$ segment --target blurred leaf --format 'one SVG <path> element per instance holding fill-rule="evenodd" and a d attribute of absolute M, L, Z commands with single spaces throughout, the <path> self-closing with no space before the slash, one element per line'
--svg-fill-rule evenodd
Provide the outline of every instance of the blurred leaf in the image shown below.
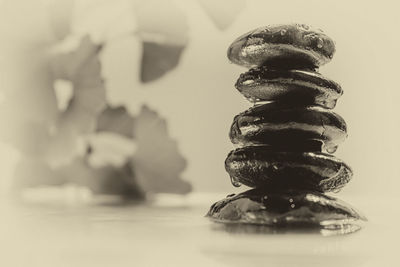
<path fill-rule="evenodd" d="M 99 53 L 102 47 L 92 42 L 89 36 L 83 36 L 78 45 L 73 51 L 57 51 L 53 54 L 51 66 L 54 78 L 68 81 L 72 84 L 73 90 L 73 94 L 64 112 L 61 112 L 49 142 L 49 148 L 47 158 L 52 165 L 66 164 L 74 157 L 80 153 L 79 148 L 79 142 L 83 134 L 92 133 L 95 129 L 96 122 L 98 114 L 103 110 L 106 104 L 106 93 L 104 83 L 101 74 L 101 66 L 99 58 Z"/>
<path fill-rule="evenodd" d="M 94 44 L 88 36 L 84 36 L 80 41 L 79 46 L 74 50 L 70 52 L 61 52 L 54 54 L 52 64 L 53 75 L 56 79 L 69 80 L 73 86 L 73 95 L 66 110 L 61 115 L 58 122 L 58 132 L 65 130 L 74 131 L 78 133 L 88 133 L 94 130 L 95 121 L 99 112 L 106 106 L 106 93 L 104 83 L 101 74 L 101 66 L 99 58 L 100 45 Z"/>
<path fill-rule="evenodd" d="M 141 81 L 145 83 L 148 82 L 153 81 L 161 77 L 166 73 L 177 66 L 179 62 L 182 53 L 185 46 L 179 45 L 175 45 L 161 44 L 149 42 L 143 42 L 143 51 L 141 65 L 142 65 L 141 72 Z"/>
<path fill-rule="evenodd" d="M 137 149 L 132 161 L 137 180 L 140 187 L 146 192 L 184 193 L 191 191 L 191 187 L 189 183 L 182 180 L 180 176 L 186 165 L 186 161 L 180 153 L 176 141 L 169 136 L 165 119 L 160 118 L 158 114 L 147 107 L 143 106 L 140 113 L 136 118 L 134 124 L 134 134 L 137 145 Z"/>
<path fill-rule="evenodd" d="M 101 131 L 118 133 L 129 138 L 133 138 L 133 118 L 128 112 L 124 106 L 113 107 L 107 106 L 99 115 L 97 122 L 97 127 L 96 131 L 101 132 Z"/>
<path fill-rule="evenodd" d="M 71 81 L 73 88 L 73 95 L 65 113 L 61 117 L 60 122 L 61 126 L 65 122 L 72 128 L 75 120 L 79 132 L 88 133 L 87 127 L 78 127 L 81 125 L 93 125 L 98 113 L 106 106 L 106 92 L 103 80 L 101 74 L 101 64 L 99 58 L 99 53 L 102 47 L 92 42 L 89 36 L 84 36 L 80 41 L 79 46 L 74 50 L 70 52 L 60 52 L 53 55 L 52 67 L 54 78 Z M 88 129 L 94 130 L 89 127 Z"/>
<path fill-rule="evenodd" d="M 72 81 L 75 83 L 79 83 L 79 78 L 94 79 L 96 80 L 100 78 L 100 64 L 97 58 L 99 52 L 102 46 L 93 43 L 88 34 L 80 39 L 78 45 L 75 49 L 71 49 L 68 45 L 74 44 L 73 40 L 66 40 L 58 46 L 56 46 L 53 55 L 52 67 L 53 73 L 55 79 L 63 79 Z M 85 77 L 84 73 L 86 73 L 90 72 L 96 75 L 93 77 Z M 93 65 L 88 67 L 89 64 Z"/>
<path fill-rule="evenodd" d="M 227 1 L 217 0 L 198 0 L 200 4 L 204 9 L 207 14 L 211 19 L 217 27 L 218 29 L 223 30 L 227 29 L 234 21 L 239 14 L 245 7 L 245 0 L 231 0 Z"/>

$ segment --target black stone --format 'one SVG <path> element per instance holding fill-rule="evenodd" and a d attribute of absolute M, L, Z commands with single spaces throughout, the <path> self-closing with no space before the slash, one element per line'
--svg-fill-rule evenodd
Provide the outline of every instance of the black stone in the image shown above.
<path fill-rule="evenodd" d="M 217 222 L 232 224 L 245 224 L 284 227 L 293 226 L 297 227 L 310 226 L 319 226 L 332 227 L 366 221 L 365 217 L 348 204 L 335 198 L 317 192 L 307 191 L 291 191 L 282 193 L 270 192 L 258 189 L 254 189 L 221 200 L 213 204 L 206 216 Z"/>
<path fill-rule="evenodd" d="M 314 71 L 298 70 L 280 70 L 268 69 L 264 67 L 252 69 L 245 73 L 241 74 L 235 85 L 236 88 L 248 99 L 253 102 L 264 101 L 276 101 L 289 103 L 295 106 L 302 105 L 318 105 L 330 109 L 335 107 L 337 99 L 344 93 L 339 84 L 322 76 L 322 75 Z"/>
<path fill-rule="evenodd" d="M 352 176 L 352 171 L 350 167 L 338 158 L 330 155 L 318 152 L 278 152 L 263 146 L 246 146 L 248 147 L 239 148 L 230 152 L 225 162 L 225 167 L 232 180 L 251 187 L 264 188 L 265 190 L 284 191 L 291 189 L 320 191 L 321 192 L 338 191 L 349 182 Z"/>

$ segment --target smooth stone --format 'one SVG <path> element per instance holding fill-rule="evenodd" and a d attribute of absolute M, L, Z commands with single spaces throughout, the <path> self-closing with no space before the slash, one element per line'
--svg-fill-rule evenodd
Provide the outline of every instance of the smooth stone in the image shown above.
<path fill-rule="evenodd" d="M 228 49 L 227 55 L 230 61 L 236 64 L 247 67 L 251 67 L 264 65 L 277 68 L 316 68 L 330 61 L 334 55 L 335 47 L 333 40 L 320 30 L 314 29 L 307 25 L 303 24 L 289 24 L 287 25 L 273 25 L 258 28 L 243 35 L 238 38 L 232 43 Z"/>
<path fill-rule="evenodd" d="M 279 227 L 294 227 L 298 229 L 313 226 L 322 227 L 330 229 L 345 229 L 349 232 L 349 225 L 354 225 L 368 219 L 350 205 L 338 199 L 316 192 L 307 191 L 299 192 L 274 193 L 253 189 L 221 200 L 212 205 L 206 216 L 217 222 L 233 225 L 251 225 Z M 352 227 L 355 232 L 359 227 Z"/>
<path fill-rule="evenodd" d="M 347 127 L 345 121 L 337 114 L 329 110 L 316 106 L 291 106 L 290 104 L 274 103 L 267 103 L 269 104 L 257 105 L 241 113 L 234 118 L 229 135 L 231 140 L 234 144 L 247 145 L 257 145 L 262 144 L 272 145 L 301 143 L 310 140 L 316 140 L 323 143 L 322 149 L 330 153 L 335 152 L 338 145 L 346 139 L 347 135 Z"/>
<path fill-rule="evenodd" d="M 317 105 L 331 109 L 335 107 L 337 99 L 343 94 L 342 88 L 335 82 L 314 71 L 300 70 L 279 70 L 269 69 L 265 67 L 261 67 L 252 69 L 245 73 L 241 74 L 235 85 L 239 92 L 243 94 L 250 102 L 269 101 L 278 101 L 292 103 L 295 105 Z"/>
<path fill-rule="evenodd" d="M 233 182 L 255 188 L 265 188 L 266 190 L 285 191 L 289 189 L 300 190 L 310 190 L 322 192 L 337 192 L 351 180 L 353 174 L 351 168 L 341 160 L 331 155 L 319 152 L 282 152 L 271 150 L 266 147 L 260 146 L 249 146 L 236 149 L 230 152 L 225 162 L 225 169 L 229 174 Z"/>

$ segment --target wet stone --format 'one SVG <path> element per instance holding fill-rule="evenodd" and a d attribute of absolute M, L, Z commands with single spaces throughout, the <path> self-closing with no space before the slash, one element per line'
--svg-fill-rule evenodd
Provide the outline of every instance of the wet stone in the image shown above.
<path fill-rule="evenodd" d="M 269 69 L 265 67 L 254 68 L 240 75 L 235 85 L 236 89 L 248 99 L 253 102 L 266 101 L 276 101 L 288 103 L 292 105 L 318 105 L 330 109 L 335 107 L 337 99 L 344 93 L 339 84 L 323 76 L 316 71 L 308 70 L 281 70 Z"/>
<path fill-rule="evenodd" d="M 269 192 L 257 189 L 253 189 L 231 197 L 228 197 L 217 202 L 212 206 L 207 214 L 208 217 L 215 221 L 230 224 L 243 224 L 258 225 L 280 227 L 294 227 L 299 228 L 312 226 L 335 229 L 342 225 L 357 224 L 367 219 L 350 205 L 340 200 L 317 192 L 307 191 Z"/>
<path fill-rule="evenodd" d="M 313 29 L 309 26 L 301 24 L 289 24 L 287 25 L 273 25 L 259 28 L 249 32 L 236 39 L 230 46 L 227 53 L 228 57 L 233 63 L 247 67 L 261 66 L 276 67 L 282 66 L 278 61 L 285 61 L 287 67 L 300 69 L 305 68 L 316 68 L 330 61 L 335 51 L 335 46 L 333 40 L 320 30 Z"/>
<path fill-rule="evenodd" d="M 241 75 L 234 86 L 254 106 L 234 117 L 229 134 L 230 139 L 237 148 L 229 153 L 225 161 L 225 168 L 229 175 L 233 186 L 245 185 L 255 189 L 238 194 L 232 194 L 212 205 L 206 216 L 218 224 L 213 225 L 213 229 L 231 233 L 262 234 L 277 234 L 290 232 L 319 233 L 323 235 L 341 235 L 355 232 L 362 228 L 359 223 L 367 219 L 348 204 L 324 194 L 326 192 L 338 192 L 351 180 L 353 173 L 350 167 L 340 159 L 331 155 L 347 137 L 347 127 L 343 118 L 330 110 L 334 108 L 343 91 L 339 84 L 325 77 L 318 72 L 318 68 L 332 59 L 335 49 L 334 41 L 320 30 L 316 30 L 305 24 L 287 24 L 262 27 L 249 32 L 236 39 L 228 49 L 227 55 L 231 62 L 251 69 Z"/>
<path fill-rule="evenodd" d="M 297 144 L 301 144 L 309 140 L 315 140 L 321 142 L 325 151 L 334 151 L 338 144 L 344 141 L 347 136 L 347 127 L 345 121 L 337 114 L 331 111 L 315 106 L 291 106 L 290 103 L 270 103 L 268 104 L 258 105 L 247 110 L 234 117 L 229 136 L 233 144 L 254 145 L 264 144 L 278 146 L 285 146 L 290 147 L 291 145 L 296 151 Z"/>
<path fill-rule="evenodd" d="M 287 190 L 310 190 L 322 192 L 329 192 L 338 190 L 345 186 L 351 179 L 353 174 L 351 168 L 341 160 L 333 156 L 319 152 L 289 152 L 275 151 L 264 146 L 247 146 L 230 152 L 225 162 L 225 168 L 232 180 L 253 188 L 262 188 L 266 190 L 284 191 Z"/>

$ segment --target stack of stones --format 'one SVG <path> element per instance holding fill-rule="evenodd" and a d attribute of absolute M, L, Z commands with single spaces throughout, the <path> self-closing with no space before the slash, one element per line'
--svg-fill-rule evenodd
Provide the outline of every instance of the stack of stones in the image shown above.
<path fill-rule="evenodd" d="M 225 162 L 225 167 L 234 186 L 246 185 L 254 189 L 236 195 L 232 194 L 213 205 L 207 215 L 216 222 L 248 224 L 278 227 L 316 226 L 350 232 L 359 229 L 357 222 L 366 218 L 348 204 L 324 194 L 326 192 L 337 192 L 348 183 L 352 176 L 352 169 L 341 160 L 331 155 L 347 136 L 345 121 L 337 114 L 332 111 L 343 92 L 340 85 L 318 73 L 318 67 L 330 61 L 335 51 L 334 41 L 319 30 L 315 30 L 304 24 L 291 24 L 262 27 L 250 32 L 240 37 L 232 43 L 228 50 L 228 58 L 234 63 L 251 69 L 240 76 L 235 86 L 254 106 L 236 116 L 230 130 L 230 140 L 239 147 L 230 152 Z"/>

